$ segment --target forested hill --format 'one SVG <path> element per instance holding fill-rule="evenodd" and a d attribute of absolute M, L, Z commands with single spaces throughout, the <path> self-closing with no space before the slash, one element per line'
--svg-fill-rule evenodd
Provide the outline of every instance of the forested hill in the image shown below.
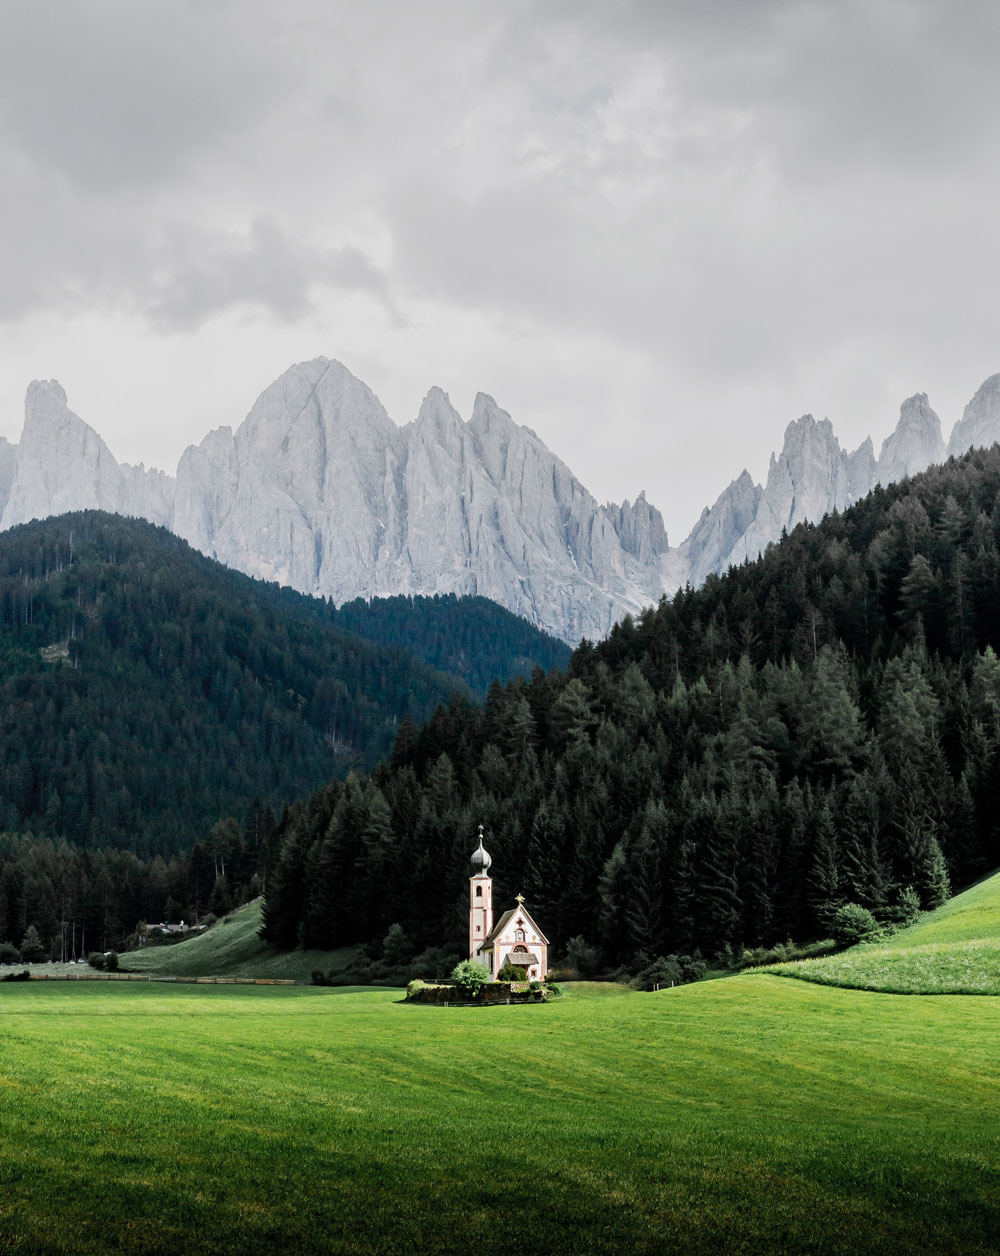
<path fill-rule="evenodd" d="M 3 730 L 0 764 L 0 828 L 52 835 L 80 845 L 121 847 L 144 855 L 184 850 L 225 815 L 245 816 L 254 797 L 275 804 L 305 794 L 349 764 L 369 766 L 390 749 L 400 720 L 426 718 L 439 702 L 469 691 L 464 681 L 423 664 L 407 649 L 365 639 L 344 629 L 340 613 L 327 603 L 245 577 L 209 560 L 166 531 L 144 522 L 89 511 L 28 524 L 0 534 L 0 718 Z M 461 601 L 449 606 L 450 623 L 476 625 L 464 638 L 470 655 L 481 639 L 484 656 L 496 654 L 489 615 L 477 602 L 465 617 Z M 517 637 L 518 652 L 532 662 L 548 662 L 552 643 L 529 628 Z M 420 604 L 409 607 L 407 642 L 433 653 L 432 633 L 420 634 Z M 497 639 L 512 638 L 512 616 L 497 606 Z M 472 657 L 466 673 L 480 683 L 483 667 Z"/>
<path fill-rule="evenodd" d="M 610 964 L 699 948 L 706 956 L 822 933 L 837 905 L 855 901 L 886 920 L 941 903 L 950 890 L 1000 863 L 1000 492 L 1000 449 L 994 447 L 875 493 L 846 513 L 797 530 L 761 558 L 621 624 L 604 644 L 580 646 L 566 672 L 493 687 L 482 711 L 455 704 L 418 730 L 402 728 L 390 766 L 330 786 L 286 815 L 280 830 L 281 855 L 269 884 L 265 925 L 276 943 L 326 945 L 382 936 L 398 920 L 415 946 L 441 942 L 463 946 L 469 857 L 479 822 L 485 824 L 499 905 L 519 891 L 558 949 L 580 936 Z"/>
<path fill-rule="evenodd" d="M 372 641 L 405 646 L 428 665 L 461 678 L 482 699 L 493 681 L 528 675 L 537 667 L 547 670 L 568 665 L 572 651 L 564 642 L 535 628 L 532 624 L 486 598 L 445 594 L 432 597 L 401 596 L 352 601 L 331 612 L 333 624 Z"/>

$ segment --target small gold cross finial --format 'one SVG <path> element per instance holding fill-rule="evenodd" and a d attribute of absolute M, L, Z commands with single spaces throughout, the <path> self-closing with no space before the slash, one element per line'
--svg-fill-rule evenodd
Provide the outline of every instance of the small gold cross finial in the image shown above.
<path fill-rule="evenodd" d="M 481 823 L 478 828 L 480 839 L 482 840 L 484 829 L 484 827 Z"/>
<path fill-rule="evenodd" d="M 516 900 L 519 905 L 523 905 L 524 897 L 521 893 L 516 896 Z"/>

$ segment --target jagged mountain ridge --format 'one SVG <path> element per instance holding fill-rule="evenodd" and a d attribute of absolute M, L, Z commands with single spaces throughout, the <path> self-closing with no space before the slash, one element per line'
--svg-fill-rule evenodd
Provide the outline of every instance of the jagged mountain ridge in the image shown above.
<path fill-rule="evenodd" d="M 876 457 L 870 438 L 852 452 L 841 449 L 830 421 L 806 415 L 788 425 L 781 452 L 772 456 L 765 486 L 755 484 L 746 471 L 732 481 L 680 546 L 670 548 L 660 512 L 640 493 L 633 503 L 600 505 L 559 458 L 486 395 L 479 393 L 466 423 L 440 388 L 431 388 L 415 421 L 398 428 L 369 388 L 338 362 L 320 358 L 293 366 L 263 392 L 239 428 L 219 427 L 182 454 L 175 476 L 118 463 L 94 429 L 69 410 L 65 393 L 55 381 L 32 383 L 27 392 L 24 433 L 18 446 L 0 441 L 0 528 L 72 509 L 99 508 L 164 524 L 198 549 L 238 570 L 336 601 L 404 594 L 456 593 L 484 595 L 569 642 L 604 636 L 617 619 L 763 550 L 785 530 L 851 505 L 875 487 L 918 471 L 946 456 L 940 422 L 923 393 L 903 401 L 898 424 Z M 1000 378 L 999 374 L 983 383 L 951 435 L 948 452 L 1000 439 Z"/>
<path fill-rule="evenodd" d="M 898 424 L 884 441 L 876 460 L 870 437 L 851 453 L 841 448 L 829 420 L 806 415 L 788 424 L 780 454 L 772 454 L 766 485 L 758 487 L 746 471 L 726 488 L 711 508 L 706 509 L 685 542 L 669 554 L 663 568 L 673 578 L 667 581 L 668 593 L 686 582 L 698 587 L 708 575 L 755 557 L 800 522 L 816 522 L 830 511 L 842 511 L 868 494 L 876 484 L 890 484 L 944 460 L 946 452 L 938 416 L 929 405 L 927 394 L 916 394 L 902 402 Z M 1000 373 L 987 379 L 967 406 L 963 419 L 956 424 L 946 454 L 1000 441 Z"/>
<path fill-rule="evenodd" d="M 55 381 L 35 383 L 27 391 L 25 427 L 0 527 L 75 508 L 101 508 L 161 522 L 203 552 L 241 571 L 339 602 L 359 597 L 446 593 L 483 595 L 567 640 L 604 636 L 617 619 L 656 600 L 662 590 L 657 557 L 667 543 L 661 515 L 643 498 L 606 511 L 532 431 L 519 426 L 490 397 L 479 393 L 467 424 L 440 388 L 431 388 L 415 421 L 398 429 L 371 390 L 339 363 L 322 358 L 293 367 L 261 394 L 240 428 L 219 427 L 182 455 L 175 477 L 118 464 L 96 432 L 70 411 L 64 391 Z"/>

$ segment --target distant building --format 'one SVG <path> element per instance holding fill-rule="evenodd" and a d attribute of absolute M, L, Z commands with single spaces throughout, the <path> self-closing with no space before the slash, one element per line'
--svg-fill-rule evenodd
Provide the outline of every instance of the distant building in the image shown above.
<path fill-rule="evenodd" d="M 495 979 L 506 961 L 523 970 L 525 981 L 544 979 L 547 972 L 547 939 L 525 908 L 523 895 L 516 895 L 517 907 L 504 912 L 494 925 L 492 898 L 492 880 L 488 874 L 493 860 L 483 845 L 482 826 L 480 826 L 478 847 L 471 857 L 473 872 L 470 882 L 470 958 L 484 965 Z"/>

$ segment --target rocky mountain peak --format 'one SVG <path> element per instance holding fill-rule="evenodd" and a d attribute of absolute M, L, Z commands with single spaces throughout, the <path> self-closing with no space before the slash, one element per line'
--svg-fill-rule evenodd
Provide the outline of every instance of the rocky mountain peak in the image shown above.
<path fill-rule="evenodd" d="M 645 491 L 641 491 L 633 504 L 626 499 L 620 507 L 612 502 L 603 507 L 614 528 L 623 549 L 644 564 L 656 562 L 659 556 L 669 549 L 668 540 L 661 512 L 647 501 Z"/>
<path fill-rule="evenodd" d="M 745 468 L 724 490 L 710 509 L 706 509 L 680 549 L 686 559 L 685 568 L 672 567 L 672 582 L 675 586 L 689 582 L 697 586 L 712 572 L 724 571 L 730 564 L 744 561 L 747 553 L 739 551 L 741 543 L 757 517 L 764 490 L 754 482 Z M 776 462 L 772 455 L 772 468 Z"/>
<path fill-rule="evenodd" d="M 466 425 L 452 405 L 448 394 L 438 386 L 434 386 L 428 392 L 421 405 L 415 425 L 416 434 L 421 442 L 438 442 L 444 445 L 454 445 L 461 442 L 466 433 Z"/>
<path fill-rule="evenodd" d="M 67 394 L 59 382 L 54 380 L 35 380 L 28 384 L 25 400 L 25 420 L 26 424 L 44 420 L 49 417 L 55 417 L 61 421 L 68 412 Z"/>
<path fill-rule="evenodd" d="M 900 407 L 900 417 L 895 429 L 883 442 L 877 465 L 877 478 L 880 483 L 888 484 L 926 469 L 930 465 L 943 461 L 945 450 L 939 417 L 929 405 L 927 393 L 919 393 L 907 398 Z"/>
<path fill-rule="evenodd" d="M 135 477 L 124 474 L 99 434 L 69 409 L 65 392 L 57 380 L 31 382 L 25 400 L 25 425 L 14 462 L 13 473 L 0 527 L 7 528 L 35 517 L 77 509 L 98 508 L 125 514 L 145 514 L 146 502 L 140 510 L 127 491 Z"/>
<path fill-rule="evenodd" d="M 949 456 L 959 456 L 972 447 L 988 447 L 1000 440 L 1000 373 L 989 377 L 980 387 L 965 408 L 963 416 L 955 425 L 946 450 Z"/>
<path fill-rule="evenodd" d="M 0 516 L 1 518 L 8 501 L 13 481 L 18 447 L 0 436 Z"/>

